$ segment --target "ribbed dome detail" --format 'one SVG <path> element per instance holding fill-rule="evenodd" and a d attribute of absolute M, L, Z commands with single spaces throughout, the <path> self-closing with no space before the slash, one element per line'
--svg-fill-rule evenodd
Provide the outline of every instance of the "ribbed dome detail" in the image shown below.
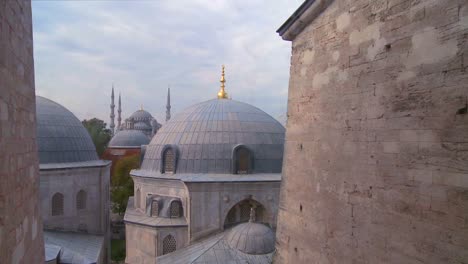
<path fill-rule="evenodd" d="M 82 162 L 85 161 L 98 160 L 98 158 L 95 147 L 89 134 L 86 129 L 74 114 L 64 107 L 53 101 L 37 95 L 36 100 L 37 132 L 37 139 L 40 164 L 55 163 Z"/>
<path fill-rule="evenodd" d="M 192 106 L 179 113 L 160 129 L 153 138 L 147 150 L 141 169 L 159 172 L 160 168 L 162 150 L 168 145 L 176 146 L 178 152 L 177 173 L 232 173 L 232 163 L 233 149 L 239 145 L 243 145 L 250 149 L 253 155 L 253 168 L 252 173 L 280 173 L 282 166 L 283 150 L 285 129 L 279 122 L 261 110 L 248 104 L 232 100 L 220 99 L 213 99 Z"/>
<path fill-rule="evenodd" d="M 248 254 L 267 254 L 273 252 L 275 248 L 275 235 L 273 231 L 268 227 L 263 224 L 257 223 L 249 222 L 247 223 L 239 224 L 229 231 L 225 239 L 229 246 L 232 248 Z"/>

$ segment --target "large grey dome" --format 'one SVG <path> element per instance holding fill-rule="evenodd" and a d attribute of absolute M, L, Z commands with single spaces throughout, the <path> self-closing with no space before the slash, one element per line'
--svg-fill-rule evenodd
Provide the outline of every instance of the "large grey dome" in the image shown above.
<path fill-rule="evenodd" d="M 275 248 L 275 235 L 273 231 L 268 227 L 263 224 L 251 222 L 240 224 L 229 231 L 225 239 L 228 244 L 231 248 L 236 249 L 248 254 L 267 254 L 273 252 Z"/>
<path fill-rule="evenodd" d="M 85 161 L 98 160 L 98 158 L 95 147 L 87 130 L 73 113 L 59 104 L 53 101 L 36 95 L 37 136 L 39 159 L 41 164 L 54 163 L 82 162 Z"/>
<path fill-rule="evenodd" d="M 108 145 L 110 147 L 139 147 L 142 145 L 147 145 L 150 141 L 150 140 L 143 132 L 136 130 L 122 130 L 117 133 L 110 141 Z"/>
<path fill-rule="evenodd" d="M 160 129 L 149 144 L 141 169 L 160 172 L 161 155 L 163 150 L 168 145 L 174 145 L 178 149 L 177 167 L 177 173 L 232 173 L 232 158 L 233 148 L 240 144 L 245 145 L 253 152 L 253 168 L 252 173 L 281 173 L 285 130 L 279 122 L 261 110 L 248 104 L 232 100 L 220 99 L 213 99 L 192 106 L 179 113 Z"/>
<path fill-rule="evenodd" d="M 153 119 L 152 115 L 148 112 L 142 109 L 141 109 L 139 110 L 138 110 L 131 115 L 130 118 L 134 119 L 136 121 L 149 121 Z"/>

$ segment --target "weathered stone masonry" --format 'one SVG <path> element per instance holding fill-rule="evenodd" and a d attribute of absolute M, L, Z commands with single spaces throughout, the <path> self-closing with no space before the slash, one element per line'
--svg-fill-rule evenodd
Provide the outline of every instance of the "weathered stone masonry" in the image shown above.
<path fill-rule="evenodd" d="M 39 182 L 37 149 L 36 142 L 34 73 L 31 10 L 30 1 L 0 1 L 0 263 L 44 263 L 44 251 L 42 233 L 42 222 L 38 205 L 38 186 Z"/>
<path fill-rule="evenodd" d="M 333 1 L 315 1 L 330 3 L 301 31 L 289 36 L 289 40 L 293 40 L 292 49 L 285 156 L 278 222 L 276 263 L 467 263 L 468 255 L 468 2 L 463 0 L 337 0 Z"/>

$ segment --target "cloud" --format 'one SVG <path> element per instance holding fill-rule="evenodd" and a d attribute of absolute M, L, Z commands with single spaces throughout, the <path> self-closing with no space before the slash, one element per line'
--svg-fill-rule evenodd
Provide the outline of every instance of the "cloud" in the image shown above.
<path fill-rule="evenodd" d="M 214 98 L 219 88 L 220 64 L 226 64 L 227 89 L 234 99 L 253 104 L 275 117 L 284 114 L 286 110 L 290 52 L 290 43 L 280 40 L 275 31 L 300 4 L 300 0 L 278 0 L 273 4 L 269 1 L 250 0 L 228 1 L 206 0 L 181 1 L 33 1 L 33 14 L 36 85 L 37 94 L 50 98 L 62 104 L 76 114 L 80 119 L 96 117 L 109 122 L 110 89 L 113 82 L 117 93 L 122 93 L 123 117 L 127 117 L 141 105 L 159 120 L 163 121 L 167 86 L 171 86 L 173 114 L 194 103 Z"/>

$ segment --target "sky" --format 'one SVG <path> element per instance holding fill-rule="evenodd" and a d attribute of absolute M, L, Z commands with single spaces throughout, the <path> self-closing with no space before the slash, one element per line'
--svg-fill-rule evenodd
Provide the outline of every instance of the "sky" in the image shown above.
<path fill-rule="evenodd" d="M 225 0 L 189 0 L 115 1 L 33 1 L 33 22 L 36 94 L 54 100 L 72 111 L 80 120 L 96 117 L 109 124 L 111 86 L 114 85 L 116 96 L 122 94 L 122 119 L 126 118 L 141 107 L 150 112 L 160 123 L 164 123 L 167 88 L 171 88 L 172 115 L 193 104 L 215 98 L 220 86 L 219 82 L 222 63 L 226 68 L 226 90 L 233 99 L 251 104 L 263 110 L 274 117 L 284 116 L 286 112 L 291 48 L 291 43 L 281 39 L 275 31 L 299 6 L 302 0 Z"/>

